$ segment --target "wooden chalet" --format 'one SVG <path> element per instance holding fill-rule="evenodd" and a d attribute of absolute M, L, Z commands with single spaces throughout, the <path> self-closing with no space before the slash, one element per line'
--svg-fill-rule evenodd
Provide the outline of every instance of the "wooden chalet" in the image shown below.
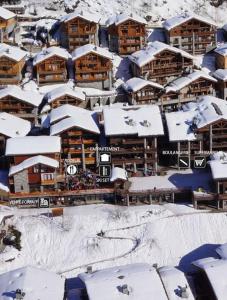
<path fill-rule="evenodd" d="M 159 97 L 161 93 L 164 88 L 163 86 L 155 82 L 150 81 L 140 78 L 135 77 L 130 79 L 123 85 L 123 88 L 127 94 L 128 100 L 129 103 L 134 105 L 158 103 L 159 101 Z"/>
<path fill-rule="evenodd" d="M 216 65 L 217 68 L 220 69 L 227 69 L 227 43 L 223 45 L 222 45 L 219 47 L 215 49 Z"/>
<path fill-rule="evenodd" d="M 99 20 L 98 20 L 95 15 L 96 14 L 92 15 L 86 12 L 87 13 L 83 12 L 79 13 L 73 13 L 69 14 L 62 18 L 61 23 L 61 45 L 66 48 L 71 52 L 77 48 L 84 45 L 89 44 L 93 44 L 98 45 L 98 28 L 99 28 L 98 24 Z"/>
<path fill-rule="evenodd" d="M 5 153 L 6 140 L 9 138 L 18 137 L 23 137 L 27 135 L 30 132 L 31 128 L 31 124 L 30 122 L 4 112 L 1 112 L 0 115 L 0 156 L 4 155 Z"/>
<path fill-rule="evenodd" d="M 78 107 L 66 104 L 57 108 L 52 110 L 50 116 L 50 121 L 51 125 L 50 130 L 50 134 L 53 136 L 61 136 L 62 150 L 61 157 L 63 165 L 72 164 L 77 165 L 78 169 L 85 171 L 88 167 L 89 170 L 95 170 L 98 163 L 97 158 L 97 151 L 99 139 L 100 132 L 95 120 L 95 113 Z"/>
<path fill-rule="evenodd" d="M 78 88 L 74 86 L 75 87 L 70 87 L 69 85 L 65 85 L 54 89 L 47 93 L 46 97 L 47 101 L 51 108 L 52 109 L 56 108 L 63 105 L 68 104 L 76 106 L 85 108 L 87 104 L 86 97 L 84 93 Z"/>
<path fill-rule="evenodd" d="M 16 15 L 12 12 L 7 9 L 0 7 L 0 42 L 2 43 L 8 41 L 10 35 L 13 31 L 16 26 Z"/>
<path fill-rule="evenodd" d="M 0 44 L 0 86 L 3 86 L 11 84 L 19 84 L 21 81 L 23 76 L 23 72 L 25 67 L 25 61 L 27 54 L 28 53 L 24 51 L 19 48 L 11 46 L 4 44 Z"/>
<path fill-rule="evenodd" d="M 165 30 L 166 34 L 167 43 L 173 46 L 183 50 L 194 55 L 203 54 L 215 48 L 216 44 L 216 40 L 217 28 L 215 24 L 211 21 L 209 21 L 204 18 L 197 16 L 185 14 L 186 15 L 180 15 L 169 19 L 165 21 L 163 25 Z"/>
<path fill-rule="evenodd" d="M 22 89 L 18 86 L 10 86 L 8 87 L 0 90 L 0 111 L 9 113 L 21 118 L 31 121 L 32 123 L 36 123 L 37 121 L 37 114 L 38 108 L 42 100 L 42 96 L 38 93 L 37 92 L 27 91 Z"/>
<path fill-rule="evenodd" d="M 181 156 L 187 156 L 190 162 L 194 160 L 194 158 L 199 156 L 204 157 L 209 157 L 211 153 L 219 151 L 225 151 L 227 148 L 226 136 L 227 138 L 227 108 L 226 103 L 224 100 L 210 96 L 204 96 L 196 103 L 191 103 L 185 104 L 182 111 L 167 113 L 165 115 L 169 138 L 169 150 L 173 151 L 177 153 L 175 162 L 178 166 L 179 158 Z M 189 164 L 188 168 L 192 165 Z"/>
<path fill-rule="evenodd" d="M 60 139 L 59 137 L 40 136 L 29 136 L 25 137 L 8 139 L 6 145 L 6 151 L 5 155 L 9 158 L 10 162 L 9 181 L 11 194 L 29 194 L 31 195 L 40 192 L 53 191 L 58 188 L 59 177 L 60 175 L 59 166 L 61 146 Z"/>
<path fill-rule="evenodd" d="M 101 89 L 111 89 L 113 82 L 112 76 L 113 78 L 112 70 L 113 66 L 112 61 L 112 54 L 107 50 L 103 48 L 98 47 L 91 44 L 86 45 L 81 47 L 75 50 L 72 54 L 72 59 L 74 64 L 75 76 L 75 81 L 78 86 L 91 87 Z"/>
<path fill-rule="evenodd" d="M 110 147 L 118 147 L 118 151 L 112 151 L 112 167 L 120 167 L 132 172 L 142 171 L 145 174 L 157 172 L 158 167 L 157 148 L 157 137 L 164 135 L 162 120 L 160 111 L 158 106 L 154 105 L 142 105 L 144 106 L 112 107 L 105 108 L 103 112 L 104 118 L 104 128 L 107 142 Z"/>
<path fill-rule="evenodd" d="M 131 68 L 132 72 L 135 77 L 141 77 L 147 80 L 151 80 L 160 84 L 164 85 L 178 77 L 182 75 L 183 72 L 188 71 L 193 68 L 193 56 L 192 56 L 184 51 L 168 45 L 161 42 L 156 41 L 156 42 L 151 43 L 145 48 L 141 50 L 134 53 L 129 57 L 131 61 Z"/>
<path fill-rule="evenodd" d="M 8 10 L 17 15 L 21 15 L 25 14 L 26 9 L 24 5 L 18 5 L 20 4 L 16 5 L 17 4 L 13 5 L 4 5 L 4 8 Z"/>
<path fill-rule="evenodd" d="M 227 69 L 217 69 L 213 74 L 213 75 L 217 80 L 217 96 L 225 100 L 227 100 Z"/>
<path fill-rule="evenodd" d="M 58 83 L 66 82 L 68 79 L 67 67 L 68 59 L 71 58 L 70 54 L 65 49 L 58 47 L 53 46 L 53 47 L 48 48 L 43 50 L 35 56 L 33 61 L 34 69 L 38 84 L 41 85 L 45 84 Z"/>
<path fill-rule="evenodd" d="M 216 94 L 216 90 L 215 92 L 217 80 L 213 77 L 201 71 L 195 71 L 184 75 L 173 81 L 166 86 L 160 98 L 161 102 L 162 109 L 173 110 L 178 109 L 185 103 L 192 101 L 196 101 L 198 97 L 206 95 L 210 95 L 215 96 Z"/>
<path fill-rule="evenodd" d="M 145 45 L 146 29 L 145 30 L 146 23 L 145 19 L 135 15 L 119 14 L 109 18 L 106 24 L 108 27 L 109 47 L 110 51 L 116 52 L 122 55 L 127 55 L 142 49 Z"/>

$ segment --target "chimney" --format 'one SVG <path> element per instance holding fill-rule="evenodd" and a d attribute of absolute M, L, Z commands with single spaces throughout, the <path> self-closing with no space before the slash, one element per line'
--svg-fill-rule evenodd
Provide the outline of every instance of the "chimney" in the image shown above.
<path fill-rule="evenodd" d="M 25 293 L 23 292 L 21 291 L 23 290 L 17 289 L 16 292 L 16 300 L 23 300 L 25 296 Z"/>
<path fill-rule="evenodd" d="M 87 272 L 88 274 L 92 274 L 93 270 L 92 272 L 92 266 L 88 266 L 87 268 Z"/>
<path fill-rule="evenodd" d="M 146 127 L 150 127 L 150 122 L 149 124 L 148 120 L 144 120 L 142 123 L 143 126 Z"/>
<path fill-rule="evenodd" d="M 130 294 L 130 292 L 127 284 L 123 285 L 121 289 L 123 294 L 128 295 Z"/>
<path fill-rule="evenodd" d="M 95 44 L 94 49 L 96 52 L 97 50 L 97 46 Z"/>

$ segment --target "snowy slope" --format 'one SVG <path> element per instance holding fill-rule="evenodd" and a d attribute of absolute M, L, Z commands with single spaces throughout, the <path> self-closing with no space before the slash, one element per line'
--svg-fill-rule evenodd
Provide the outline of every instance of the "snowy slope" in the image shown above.
<path fill-rule="evenodd" d="M 209 0 L 174 0 L 174 6 L 173 4 L 173 0 L 29 0 L 31 1 L 25 0 L 22 2 L 28 4 L 30 10 L 32 11 L 34 6 L 36 7 L 37 11 L 43 13 L 43 9 L 46 8 L 46 14 L 50 16 L 58 15 L 64 13 L 65 9 L 68 12 L 76 9 L 80 11 L 84 10 L 101 15 L 102 23 L 110 14 L 118 12 L 134 12 L 144 17 L 147 16 L 151 17 L 153 21 L 160 21 L 164 18 L 170 17 L 170 16 L 187 11 L 196 13 L 206 17 L 209 17 L 221 24 L 226 22 L 226 18 L 227 4 L 225 0 L 222 5 L 217 8 L 211 5 Z"/>
<path fill-rule="evenodd" d="M 119 208 L 109 205 L 93 205 L 82 207 L 66 208 L 64 218 L 58 217 L 53 219 L 47 215 L 47 210 L 23 210 L 15 211 L 17 216 L 7 221 L 22 232 L 22 249 L 19 253 L 16 249 L 8 248 L 0 256 L 0 273 L 27 265 L 34 266 L 61 273 L 68 277 L 77 274 L 86 270 L 86 264 L 93 265 L 93 269 L 119 265 L 129 263 L 144 262 L 152 264 L 156 263 L 160 266 L 167 265 L 179 265 L 184 269 L 188 269 L 191 261 L 200 258 L 216 255 L 215 248 L 220 244 L 227 242 L 227 218 L 225 213 L 210 213 L 198 211 L 183 205 L 168 204 L 161 206 L 155 205 L 135 207 L 123 207 Z M 102 237 L 96 235 L 102 230 L 106 234 Z M 5 260 L 16 258 L 10 263 Z"/>

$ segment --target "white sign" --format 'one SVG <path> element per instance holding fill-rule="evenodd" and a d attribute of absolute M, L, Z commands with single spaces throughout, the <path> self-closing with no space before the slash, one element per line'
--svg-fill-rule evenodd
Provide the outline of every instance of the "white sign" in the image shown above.
<path fill-rule="evenodd" d="M 69 165 L 67 168 L 67 174 L 70 175 L 75 175 L 77 172 L 77 167 L 74 165 Z"/>

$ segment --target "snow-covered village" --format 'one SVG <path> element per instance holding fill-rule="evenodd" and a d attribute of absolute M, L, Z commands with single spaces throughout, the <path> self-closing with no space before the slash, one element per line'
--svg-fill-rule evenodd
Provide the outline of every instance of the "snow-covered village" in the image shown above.
<path fill-rule="evenodd" d="M 227 300 L 227 180 L 227 0 L 11 0 L 0 0 L 0 300 L 128 300 Z"/>

